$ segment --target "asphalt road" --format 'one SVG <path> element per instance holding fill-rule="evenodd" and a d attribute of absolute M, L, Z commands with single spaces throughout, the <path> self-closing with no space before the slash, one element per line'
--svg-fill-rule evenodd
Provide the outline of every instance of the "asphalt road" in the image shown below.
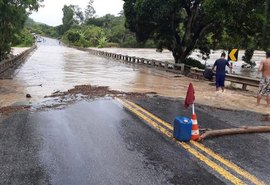
<path fill-rule="evenodd" d="M 36 112 L 28 112 L 16 113 L 1 121 L 0 126 L 0 161 L 1 165 L 0 170 L 0 184 L 22 185 L 41 184 L 74 185 L 95 184 L 95 185 L 114 184 L 208 184 L 228 184 L 229 182 L 199 161 L 186 150 L 165 137 L 143 122 L 124 108 L 115 100 L 104 100 L 83 101 L 69 106 L 61 110 L 55 110 Z"/>
<path fill-rule="evenodd" d="M 203 144 L 211 149 L 216 153 L 227 159 L 256 177 L 261 180 L 266 184 L 270 184 L 270 163 L 269 159 L 270 149 L 270 133 L 265 133 L 263 134 L 251 134 L 227 136 L 206 139 L 201 143 Z M 203 105 L 195 105 L 199 126 L 201 128 L 219 129 L 232 128 L 246 126 L 254 126 L 269 125 L 269 119 L 265 119 L 265 116 L 270 116 L 248 111 L 223 110 Z M 151 98 L 147 97 L 142 99 L 134 99 L 133 101 L 145 109 L 148 110 L 155 115 L 161 118 L 169 123 L 173 123 L 174 118 L 177 116 L 184 116 L 191 117 L 191 109 L 183 109 L 183 100 L 179 100 L 159 97 L 153 97 Z"/>

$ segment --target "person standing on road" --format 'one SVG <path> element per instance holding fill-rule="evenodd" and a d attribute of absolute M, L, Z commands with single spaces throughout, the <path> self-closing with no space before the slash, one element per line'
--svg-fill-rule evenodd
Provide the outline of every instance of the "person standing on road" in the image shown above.
<path fill-rule="evenodd" d="M 226 74 L 226 66 L 229 66 L 227 67 L 232 68 L 228 61 L 228 60 L 225 59 L 226 55 L 224 51 L 223 53 L 222 51 L 221 58 L 216 60 L 212 68 L 212 70 L 214 70 L 216 66 L 216 91 L 220 91 L 219 90 L 220 87 L 222 90 L 223 93 L 224 91 L 225 80 Z"/>
<path fill-rule="evenodd" d="M 262 74 L 262 76 L 259 87 L 259 92 L 257 96 L 257 105 L 259 105 L 262 97 L 262 95 L 266 95 L 267 107 L 270 107 L 270 51 L 267 51 L 266 54 L 266 59 L 263 59 L 260 64 L 259 68 L 259 72 L 263 73 Z"/>

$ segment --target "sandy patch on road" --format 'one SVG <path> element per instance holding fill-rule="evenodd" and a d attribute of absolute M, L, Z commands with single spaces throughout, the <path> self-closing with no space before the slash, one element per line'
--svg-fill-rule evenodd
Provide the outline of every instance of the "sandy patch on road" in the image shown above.
<path fill-rule="evenodd" d="M 213 82 L 203 81 L 205 80 L 199 80 L 187 78 L 187 81 L 182 83 L 181 85 L 185 87 L 182 91 L 179 91 L 181 97 L 185 98 L 186 94 L 186 92 L 189 82 L 193 83 L 195 90 L 195 94 L 196 100 L 195 102 L 202 104 L 219 108 L 229 109 L 236 110 L 247 110 L 265 114 L 269 114 L 270 112 L 270 108 L 266 106 L 266 102 L 265 97 L 261 100 L 261 104 L 260 106 L 256 106 L 256 100 L 257 88 L 249 88 L 249 90 L 248 91 L 244 91 L 239 88 L 231 87 L 231 83 L 227 83 L 226 85 L 225 92 L 216 92 L 215 87 Z M 182 77 L 185 78 L 187 77 Z"/>
<path fill-rule="evenodd" d="M 263 99 L 260 106 L 256 106 L 256 88 L 253 88 L 248 91 L 244 91 L 238 88 L 232 88 L 228 83 L 225 92 L 216 92 L 212 82 L 208 82 L 203 80 L 198 80 L 185 77 L 176 77 L 175 86 L 173 87 L 162 87 L 151 89 L 137 87 L 130 92 L 126 92 L 111 90 L 107 87 L 100 87 L 88 85 L 82 85 L 76 86 L 72 89 L 65 92 L 57 92 L 49 97 L 54 97 L 70 95 L 80 94 L 88 96 L 89 98 L 98 97 L 103 97 L 107 95 L 114 96 L 140 97 L 149 94 L 156 95 L 151 91 L 153 91 L 160 95 L 168 97 L 181 98 L 185 98 L 187 88 L 190 82 L 193 83 L 195 90 L 196 103 L 215 107 L 224 109 L 241 110 L 248 110 L 260 113 L 266 114 L 270 114 L 270 108 L 266 108 L 266 101 Z M 159 83 L 158 80 L 152 83 Z M 153 85 L 155 87 L 159 87 L 154 84 Z M 180 93 L 175 94 L 176 91 Z"/>
<path fill-rule="evenodd" d="M 44 97 L 47 98 L 55 98 L 55 99 L 51 101 L 50 99 L 49 104 L 45 101 L 44 103 L 40 103 L 41 105 L 36 108 L 31 109 L 34 110 L 41 110 L 55 108 L 62 108 L 70 104 L 83 99 L 90 99 L 101 98 L 106 96 L 111 97 L 116 97 L 137 98 L 146 97 L 146 94 L 146 93 L 127 92 L 123 92 L 114 90 L 110 90 L 109 87 L 103 86 L 80 85 L 79 85 L 67 91 L 63 92 L 58 91 L 49 96 Z M 18 105 L 20 106 L 7 106 L 0 108 L 0 115 L 7 115 L 11 113 L 24 111 L 26 110 L 30 110 L 32 106 L 28 105 L 30 106 Z M 147 93 L 148 94 L 156 94 L 152 92 L 151 92 Z M 36 105 L 33 106 L 36 107 Z"/>
<path fill-rule="evenodd" d="M 263 99 L 260 106 L 256 106 L 256 88 L 252 89 L 248 91 L 243 91 L 239 89 L 231 88 L 228 85 L 226 91 L 217 93 L 212 83 L 206 81 L 193 79 L 185 77 L 176 77 L 175 86 L 171 87 L 162 87 L 150 89 L 147 89 L 138 87 L 130 92 L 125 92 L 113 90 L 110 90 L 109 87 L 102 86 L 80 85 L 73 88 L 67 91 L 62 92 L 58 91 L 49 96 L 44 97 L 47 98 L 61 98 L 61 102 L 65 102 L 76 101 L 77 97 L 76 95 L 81 95 L 85 98 L 96 98 L 103 97 L 107 96 L 112 97 L 120 96 L 130 98 L 138 98 L 149 95 L 156 95 L 156 94 L 167 97 L 179 98 L 184 99 L 186 95 L 186 91 L 188 86 L 191 81 L 195 89 L 195 96 L 196 98 L 195 103 L 198 103 L 202 105 L 206 105 L 214 107 L 221 109 L 240 110 L 247 110 L 256 112 L 268 115 L 270 112 L 270 108 L 266 108 L 266 101 Z M 0 109 L 0 114 L 6 114 L 17 111 L 22 110 L 28 109 L 30 107 L 21 106 L 16 107 L 4 107 Z M 43 106 L 46 108 L 47 104 Z M 53 108 L 52 106 L 47 108 Z M 157 93 L 152 92 L 153 90 Z M 176 94 L 175 92 L 179 92 Z"/>
<path fill-rule="evenodd" d="M 12 54 L 15 55 L 19 54 L 31 48 L 29 47 L 12 47 Z"/>

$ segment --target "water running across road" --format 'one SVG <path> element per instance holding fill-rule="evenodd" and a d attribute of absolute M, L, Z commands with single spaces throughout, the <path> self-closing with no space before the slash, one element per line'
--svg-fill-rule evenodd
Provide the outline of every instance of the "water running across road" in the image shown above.
<path fill-rule="evenodd" d="M 190 82 L 194 84 L 196 95 L 196 102 L 213 106 L 223 107 L 235 109 L 243 109 L 254 110 L 260 112 L 269 112 L 264 106 L 254 108 L 256 89 L 250 89 L 254 91 L 245 92 L 241 91 L 229 90 L 222 94 L 215 94 L 215 90 L 214 86 L 210 86 L 209 82 L 196 80 L 158 70 L 137 65 L 133 65 L 124 63 L 110 59 L 98 57 L 85 52 L 59 45 L 59 41 L 46 38 L 46 42 L 39 43 L 38 48 L 15 72 L 12 79 L 0 80 L 0 107 L 4 106 L 28 102 L 32 103 L 42 100 L 44 96 L 50 95 L 57 91 L 65 91 L 72 88 L 76 85 L 88 84 L 91 85 L 108 86 L 112 89 L 129 92 L 156 92 L 160 95 L 171 97 L 185 97 L 187 87 Z M 24 96 L 28 93 L 32 95 L 32 99 L 28 99 Z"/>

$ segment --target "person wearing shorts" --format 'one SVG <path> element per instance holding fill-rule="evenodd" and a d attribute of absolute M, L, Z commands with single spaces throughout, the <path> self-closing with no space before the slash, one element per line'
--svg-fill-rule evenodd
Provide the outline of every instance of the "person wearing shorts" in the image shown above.
<path fill-rule="evenodd" d="M 257 104 L 258 106 L 263 95 L 267 96 L 266 97 L 267 107 L 270 107 L 270 51 L 267 51 L 266 54 L 266 59 L 262 60 L 259 67 L 259 70 L 262 74 L 262 76 L 259 87 L 259 92 L 257 96 Z"/>
<path fill-rule="evenodd" d="M 216 92 L 217 90 L 218 92 L 221 87 L 223 93 L 225 84 L 226 70 L 226 66 L 230 67 L 231 68 L 230 64 L 229 64 L 228 60 L 225 59 L 226 55 L 224 52 L 221 54 L 221 58 L 215 61 L 214 66 L 213 64 L 212 70 L 214 70 L 216 66 Z"/>

